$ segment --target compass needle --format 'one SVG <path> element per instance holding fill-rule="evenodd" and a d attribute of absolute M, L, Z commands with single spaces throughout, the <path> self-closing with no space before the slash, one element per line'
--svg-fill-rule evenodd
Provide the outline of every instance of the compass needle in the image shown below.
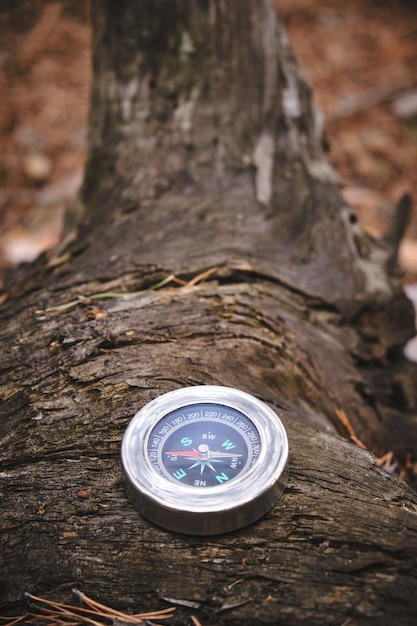
<path fill-rule="evenodd" d="M 255 521 L 267 512 L 277 501 L 285 488 L 288 472 L 288 444 L 285 429 L 280 419 L 267 405 L 247 393 L 231 388 L 216 386 L 198 386 L 180 389 L 160 396 L 145 406 L 134 416 L 125 433 L 122 444 L 122 463 L 128 481 L 127 492 L 134 505 L 150 520 L 170 530 L 194 534 L 214 534 L 230 531 Z"/>

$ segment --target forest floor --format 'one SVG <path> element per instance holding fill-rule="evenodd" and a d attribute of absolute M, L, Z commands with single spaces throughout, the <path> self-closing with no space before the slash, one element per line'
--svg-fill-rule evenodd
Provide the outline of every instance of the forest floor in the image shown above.
<path fill-rule="evenodd" d="M 413 216 L 400 252 L 400 262 L 410 282 L 417 274 L 417 6 L 412 0 L 388 0 L 382 3 L 375 0 L 320 0 L 276 0 L 279 12 L 286 26 L 292 46 L 325 120 L 325 136 L 330 147 L 329 158 L 340 173 L 346 198 L 357 209 L 360 222 L 373 236 L 380 237 L 386 230 L 395 205 L 404 192 L 411 193 L 414 203 Z M 3 3 L 0 9 L 0 149 L 0 277 L 5 268 L 33 260 L 42 251 L 51 247 L 59 240 L 66 206 L 73 201 L 81 184 L 86 155 L 89 100 L 91 36 L 88 0 L 23 0 L 18 3 Z"/>

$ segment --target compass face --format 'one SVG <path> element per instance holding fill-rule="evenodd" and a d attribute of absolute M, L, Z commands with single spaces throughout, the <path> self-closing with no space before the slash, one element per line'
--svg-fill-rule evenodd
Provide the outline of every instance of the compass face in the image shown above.
<path fill-rule="evenodd" d="M 242 473 L 246 473 L 254 464 L 258 458 L 261 450 L 260 436 L 252 421 L 238 410 L 224 405 L 207 403 L 198 403 L 177 409 L 158 422 L 149 435 L 148 450 L 149 459 L 155 471 L 175 483 L 179 482 L 199 488 L 214 487 L 233 480 Z"/>
<path fill-rule="evenodd" d="M 288 444 L 285 429 L 279 417 L 265 404 L 258 399 L 240 390 L 217 386 L 199 386 L 184 388 L 162 395 L 143 407 L 130 422 L 123 438 L 121 452 L 122 464 L 127 480 L 127 494 L 134 505 L 146 518 L 167 529 L 189 534 L 214 534 L 231 531 L 255 521 L 272 508 L 284 490 L 288 473 Z"/>

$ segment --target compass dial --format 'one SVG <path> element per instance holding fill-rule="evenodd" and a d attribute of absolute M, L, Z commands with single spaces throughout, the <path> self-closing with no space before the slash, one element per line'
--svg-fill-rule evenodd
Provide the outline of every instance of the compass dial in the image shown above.
<path fill-rule="evenodd" d="M 231 531 L 251 523 L 266 513 L 276 503 L 285 487 L 288 473 L 288 443 L 284 427 L 278 416 L 265 404 L 256 398 L 240 390 L 218 386 L 199 386 L 180 389 L 160 396 L 145 406 L 134 416 L 125 433 L 122 444 L 122 463 L 127 479 L 127 492 L 133 504 L 148 519 L 168 529 L 189 534 L 214 534 Z"/>
<path fill-rule="evenodd" d="M 150 434 L 148 445 L 149 460 L 156 471 L 174 483 L 178 482 L 200 488 L 218 486 L 233 480 L 242 473 L 251 468 L 259 457 L 261 446 L 259 433 L 251 420 L 238 410 L 224 405 L 207 403 L 199 403 L 180 408 L 170 413 L 155 426 Z"/>

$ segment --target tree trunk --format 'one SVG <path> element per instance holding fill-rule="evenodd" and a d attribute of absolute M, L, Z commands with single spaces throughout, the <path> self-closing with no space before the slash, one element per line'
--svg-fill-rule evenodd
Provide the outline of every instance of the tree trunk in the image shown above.
<path fill-rule="evenodd" d="M 67 601 L 74 585 L 103 602 L 126 608 L 154 609 L 164 597 L 197 602 L 192 611 L 203 624 L 414 624 L 417 612 L 417 496 L 408 486 L 375 465 L 373 454 L 352 444 L 340 417 L 346 415 L 358 439 L 378 455 L 392 449 L 399 458 L 417 454 L 417 368 L 402 357 L 402 345 L 414 333 L 413 311 L 391 272 L 398 236 L 377 243 L 367 237 L 339 193 L 337 176 L 323 156 L 320 118 L 295 63 L 271 1 L 207 2 L 176 0 L 97 0 L 93 1 L 94 57 L 90 150 L 83 191 L 77 206 L 82 217 L 76 240 L 69 221 L 66 245 L 26 270 L 0 310 L 2 323 L 1 492 L 1 613 L 22 610 L 24 590 Z M 236 532 L 211 538 L 183 536 L 164 531 L 143 519 L 127 501 L 119 458 L 120 441 L 129 420 L 146 402 L 166 391 L 195 383 L 240 387 L 265 401 L 281 415 L 290 439 L 290 478 L 282 500 L 259 522 Z M 180 287 L 171 281 L 155 291 L 151 289 L 172 274 L 186 281 L 206 272 L 206 279 Z M 181 607 L 175 623 L 190 624 L 189 609 Z"/>

